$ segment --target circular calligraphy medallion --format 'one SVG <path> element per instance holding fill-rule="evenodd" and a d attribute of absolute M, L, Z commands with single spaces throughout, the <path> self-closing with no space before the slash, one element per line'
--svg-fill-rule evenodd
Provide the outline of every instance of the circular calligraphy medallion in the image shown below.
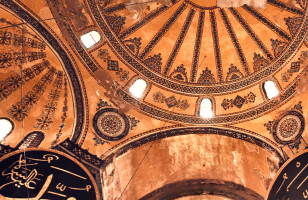
<path fill-rule="evenodd" d="M 298 154 L 294 157 L 287 160 L 279 170 L 274 180 L 271 185 L 268 196 L 267 200 L 274 200 L 287 199 L 294 200 L 307 199 L 308 195 L 308 190 L 307 192 L 308 184 L 307 178 L 308 176 L 308 150 L 304 150 L 302 153 Z"/>
<path fill-rule="evenodd" d="M 79 200 L 90 199 L 92 200 L 99 199 L 99 195 L 97 186 L 90 172 L 78 161 L 65 153 L 58 151 L 49 149 L 29 148 L 30 149 L 15 151 L 2 157 L 0 160 L 0 168 L 2 172 L 0 180 L 0 199 L 12 198 L 15 199 L 54 199 L 61 200 L 74 199 Z"/>
<path fill-rule="evenodd" d="M 301 135 L 304 129 L 305 123 L 304 119 L 301 113 L 300 113 L 296 111 L 289 111 L 277 121 L 274 123 L 273 128 L 273 134 L 274 138 L 278 143 L 283 144 L 289 144 L 297 140 Z"/>
<path fill-rule="evenodd" d="M 113 108 L 106 108 L 99 110 L 95 115 L 93 119 L 93 127 L 96 133 L 101 137 L 107 140 L 114 141 L 119 140 L 126 136 L 128 134 L 129 128 L 129 121 L 126 115 L 122 113 L 122 114 L 118 113 L 117 109 Z"/>

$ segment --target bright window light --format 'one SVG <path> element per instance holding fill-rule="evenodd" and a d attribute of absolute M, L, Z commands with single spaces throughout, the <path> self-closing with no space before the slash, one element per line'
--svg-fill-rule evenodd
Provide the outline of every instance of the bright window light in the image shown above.
<path fill-rule="evenodd" d="M 92 31 L 90 32 L 85 34 L 81 36 L 81 39 L 82 43 L 87 47 L 85 48 L 89 48 L 91 47 L 95 44 L 100 41 L 101 36 L 100 35 L 97 31 Z"/>
<path fill-rule="evenodd" d="M 266 81 L 264 84 L 264 89 L 266 94 L 269 99 L 271 99 L 277 96 L 278 96 L 279 92 L 274 82 L 272 81 Z"/>
<path fill-rule="evenodd" d="M 141 98 L 142 97 L 147 86 L 147 84 L 144 80 L 140 79 L 139 79 L 135 81 L 129 89 L 129 92 L 134 96 L 137 98 Z"/>
<path fill-rule="evenodd" d="M 206 98 L 205 98 L 201 101 L 200 108 L 200 116 L 202 117 L 209 118 L 213 116 L 212 109 L 212 103 L 210 99 Z"/>
<path fill-rule="evenodd" d="M 11 121 L 5 118 L 0 118 L 0 141 L 2 141 L 13 129 L 13 125 Z"/>

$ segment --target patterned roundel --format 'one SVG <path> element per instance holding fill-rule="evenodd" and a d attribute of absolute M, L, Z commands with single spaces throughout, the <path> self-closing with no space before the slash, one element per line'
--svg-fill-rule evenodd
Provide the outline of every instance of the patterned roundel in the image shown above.
<path fill-rule="evenodd" d="M 303 117 L 302 114 L 296 111 L 289 111 L 282 117 L 277 121 L 274 123 L 273 130 L 273 134 L 274 138 L 278 143 L 286 145 L 287 144 L 293 143 L 295 141 L 300 137 L 303 132 L 305 126 L 305 122 Z"/>
<path fill-rule="evenodd" d="M 15 151 L 5 155 L 0 160 L 0 167 L 1 171 L 0 178 L 0 199 L 41 199 L 64 200 L 83 200 L 85 199 L 96 200 L 100 199 L 97 185 L 89 170 L 76 159 L 67 154 L 53 149 L 31 148 L 27 148 L 27 149 Z"/>
<path fill-rule="evenodd" d="M 126 115 L 123 112 L 122 114 L 118 113 L 117 109 L 113 108 L 106 108 L 99 110 L 95 115 L 93 119 L 93 126 L 96 133 L 101 137 L 107 140 L 112 141 L 120 140 L 121 139 L 127 135 L 129 130 L 130 124 L 129 126 L 129 121 Z"/>

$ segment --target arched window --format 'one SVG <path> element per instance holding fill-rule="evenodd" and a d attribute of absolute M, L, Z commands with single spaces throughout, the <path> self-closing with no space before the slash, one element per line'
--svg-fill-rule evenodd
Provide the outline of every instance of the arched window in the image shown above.
<path fill-rule="evenodd" d="M 99 33 L 100 32 L 95 31 L 91 31 L 81 36 L 81 40 L 83 44 L 84 44 L 86 48 L 89 48 L 96 44 L 96 43 L 100 41 L 101 37 Z"/>
<path fill-rule="evenodd" d="M 29 133 L 17 146 L 18 149 L 24 149 L 34 147 L 38 147 L 40 145 L 44 138 L 45 137 L 43 133 L 39 131 L 36 131 Z"/>
<path fill-rule="evenodd" d="M 129 92 L 134 96 L 137 98 L 141 98 L 143 95 L 147 86 L 146 80 L 145 82 L 143 79 L 137 79 L 132 85 L 129 89 Z"/>
<path fill-rule="evenodd" d="M 8 135 L 11 133 L 14 127 L 14 125 L 12 121 L 10 119 L 6 118 L 0 118 L 0 142 Z"/>
<path fill-rule="evenodd" d="M 270 80 L 269 80 L 265 82 L 264 81 L 263 88 L 268 99 L 271 99 L 277 96 L 278 96 L 279 92 L 274 82 Z"/>
<path fill-rule="evenodd" d="M 212 105 L 212 101 L 210 99 L 206 98 L 205 98 L 201 101 L 200 108 L 200 116 L 203 117 L 208 118 L 213 116 Z"/>

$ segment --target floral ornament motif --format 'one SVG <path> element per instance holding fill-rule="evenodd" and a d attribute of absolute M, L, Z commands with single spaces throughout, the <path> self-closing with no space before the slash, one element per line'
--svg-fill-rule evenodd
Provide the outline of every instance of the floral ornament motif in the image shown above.
<path fill-rule="evenodd" d="M 27 81 L 26 82 L 34 78 L 35 76 L 35 74 L 31 68 L 26 68 L 28 69 L 23 70 L 22 77 L 23 75 L 23 80 Z"/>
<path fill-rule="evenodd" d="M 103 100 L 104 99 L 100 99 L 99 103 L 97 103 L 97 108 L 96 109 L 97 111 L 104 107 L 111 107 L 111 106 L 108 102 Z"/>
<path fill-rule="evenodd" d="M 137 125 L 140 121 L 135 118 L 136 117 L 132 117 L 128 115 L 128 117 L 130 121 L 131 126 L 130 126 L 132 131 L 133 127 L 137 127 Z"/>
<path fill-rule="evenodd" d="M 55 146 L 60 140 L 61 134 L 62 136 L 62 131 L 65 125 L 66 117 L 67 119 L 68 103 L 68 95 L 67 82 L 65 76 L 64 79 L 64 100 L 62 109 L 61 124 L 59 126 L 58 130 L 59 130 L 57 134 L 56 135 L 55 141 L 54 139 L 52 142 L 52 146 Z"/>
<path fill-rule="evenodd" d="M 3 81 L 1 81 L 0 84 L 0 101 L 1 101 L 9 96 L 12 92 L 12 90 L 6 85 L 8 84 Z"/>
<path fill-rule="evenodd" d="M 304 130 L 305 126 L 305 120 L 303 115 L 302 110 L 301 102 L 300 102 L 297 104 L 291 109 L 282 114 L 278 119 L 275 119 L 264 124 L 264 125 L 268 131 L 272 134 L 276 142 L 282 145 L 295 145 L 294 148 L 300 144 L 296 144 L 299 140 L 303 139 L 302 136 L 301 136 Z"/>
<path fill-rule="evenodd" d="M 165 96 L 160 92 L 156 92 L 158 93 L 153 94 L 153 98 L 154 102 L 157 102 L 164 103 L 165 99 Z"/>
<path fill-rule="evenodd" d="M 229 72 L 228 70 L 226 81 L 232 81 L 243 77 L 243 75 L 237 67 L 238 66 L 236 66 L 232 64 L 231 65 L 229 69 L 228 68 Z"/>
<path fill-rule="evenodd" d="M 168 107 L 169 108 L 174 107 L 174 106 L 183 110 L 186 110 L 189 106 L 189 104 L 187 100 L 178 100 L 173 96 L 168 97 L 164 96 L 160 91 L 158 92 L 153 94 L 153 98 L 154 102 L 165 103 Z"/>
<path fill-rule="evenodd" d="M 186 100 L 181 100 L 183 101 L 178 101 L 177 105 L 175 106 L 178 108 L 183 109 L 181 110 L 186 110 L 189 106 L 188 101 Z"/>
<path fill-rule="evenodd" d="M 5 32 L 0 31 L 0 45 L 9 45 L 11 44 L 12 34 L 11 32 L 3 31 Z"/>
<path fill-rule="evenodd" d="M 115 34 L 119 34 L 122 29 L 124 24 L 125 24 L 126 17 L 124 17 L 115 15 L 113 16 L 106 16 L 106 19 L 109 25 L 114 32 Z"/>
<path fill-rule="evenodd" d="M 292 37 L 294 37 L 299 29 L 303 20 L 303 17 L 287 17 L 289 18 L 285 18 L 286 26 L 287 24 L 290 33 Z"/>
<path fill-rule="evenodd" d="M 43 129 L 45 130 L 49 130 L 50 127 L 53 122 L 53 116 L 57 108 L 57 101 L 59 100 L 60 94 L 62 88 L 63 76 L 64 76 L 62 71 L 58 71 L 57 76 L 53 84 L 53 88 L 55 89 L 51 89 L 48 97 L 49 99 L 43 108 L 41 115 L 39 117 L 34 125 L 35 128 Z"/>
<path fill-rule="evenodd" d="M 116 75 L 118 75 L 119 76 L 121 81 L 125 81 L 125 80 L 129 79 L 129 72 L 125 70 L 124 71 L 121 67 L 116 73 Z"/>
<path fill-rule="evenodd" d="M 186 69 L 182 63 L 181 65 L 176 68 L 170 75 L 171 78 L 177 79 L 177 80 L 186 82 L 188 81 Z"/>
<path fill-rule="evenodd" d="M 302 51 L 300 56 L 298 60 L 299 60 L 301 64 L 308 59 L 308 51 Z"/>
<path fill-rule="evenodd" d="M 12 66 L 13 62 L 13 58 L 11 53 L 0 53 L 0 68 L 7 68 Z"/>
<path fill-rule="evenodd" d="M 30 112 L 30 107 L 29 105 L 25 105 L 20 102 L 18 102 L 18 103 L 12 106 L 8 111 L 9 114 L 15 119 L 19 121 L 22 121 L 27 115 L 28 117 L 29 110 Z"/>
<path fill-rule="evenodd" d="M 18 74 L 17 76 L 13 76 L 9 77 L 8 81 L 7 79 L 8 85 L 12 86 L 10 87 L 12 90 L 13 91 L 17 90 L 20 86 L 24 84 L 23 80 L 22 79 Z"/>
<path fill-rule="evenodd" d="M 266 67 L 270 64 L 270 62 L 262 56 L 260 54 L 254 53 L 253 64 L 254 71 L 258 71 Z"/>
<path fill-rule="evenodd" d="M 212 71 L 207 68 L 209 67 L 206 67 L 206 69 L 202 71 L 202 73 L 199 78 L 197 82 L 201 84 L 205 84 L 214 83 L 216 82 L 214 76 L 211 72 Z"/>
<path fill-rule="evenodd" d="M 48 61 L 44 61 L 46 62 L 39 63 L 35 65 L 30 68 L 24 69 L 22 72 L 22 77 L 21 79 L 19 74 L 16 75 L 8 77 L 6 80 L 2 81 L 0 81 L 0 101 L 1 101 L 8 97 L 14 91 L 15 91 L 21 87 L 24 83 L 25 82 L 27 82 L 31 80 L 36 76 L 34 75 L 39 75 L 48 65 L 49 67 L 49 63 Z"/>
<path fill-rule="evenodd" d="M 292 109 L 292 110 L 296 110 L 303 114 L 302 105 L 301 106 L 302 102 L 300 100 L 299 103 L 295 105 Z"/>
<path fill-rule="evenodd" d="M 39 98 L 36 94 L 31 91 L 22 99 L 27 102 L 29 102 L 27 103 L 31 106 L 35 104 L 36 104 L 39 99 Z"/>
<path fill-rule="evenodd" d="M 100 138 L 94 133 L 92 133 L 96 136 L 92 139 L 96 142 L 93 144 L 96 146 L 105 144 L 105 143 L 109 144 L 111 143 L 105 140 L 103 140 Z"/>
<path fill-rule="evenodd" d="M 155 71 L 160 73 L 161 72 L 161 68 L 162 62 L 161 54 L 159 53 L 160 54 L 156 54 L 152 56 L 149 56 L 149 58 L 145 59 L 144 62 L 147 67 Z"/>
<path fill-rule="evenodd" d="M 299 150 L 299 147 L 301 143 L 301 141 L 299 138 L 297 141 L 292 144 L 290 144 L 290 147 L 293 149 Z"/>
<path fill-rule="evenodd" d="M 107 62 L 111 57 L 110 58 L 109 53 L 107 49 L 102 49 L 98 51 L 98 57 L 102 59 L 104 61 L 102 62 Z"/>
<path fill-rule="evenodd" d="M 277 57 L 281 55 L 283 51 L 286 47 L 288 44 L 288 43 L 280 41 L 281 40 L 275 39 L 271 39 L 271 43 L 273 44 L 271 44 L 274 54 L 274 56 Z"/>
<path fill-rule="evenodd" d="M 52 80 L 53 77 L 56 71 L 56 68 L 52 68 L 41 78 L 42 79 L 33 86 L 32 91 L 30 91 L 23 97 L 22 97 L 21 101 L 12 106 L 8 111 L 8 115 L 9 114 L 15 119 L 19 121 L 22 121 L 28 114 L 31 108 L 36 104 L 40 97 L 44 93 L 47 86 Z"/>
<path fill-rule="evenodd" d="M 237 108 L 241 108 L 244 104 L 253 103 L 255 102 L 255 99 L 256 95 L 254 93 L 250 92 L 250 93 L 243 97 L 242 97 L 238 95 L 237 95 L 235 99 L 224 99 L 221 105 L 225 110 L 226 110 L 233 107 L 234 106 L 239 107 Z"/>
<path fill-rule="evenodd" d="M 133 39 L 125 40 L 123 43 L 127 46 L 130 51 L 136 55 L 140 54 L 139 53 L 141 42 L 141 37 L 136 38 L 135 36 Z"/>
<path fill-rule="evenodd" d="M 294 73 L 298 72 L 300 69 L 301 61 L 295 61 L 297 62 L 292 62 L 291 65 L 290 69 L 289 69 L 285 72 L 281 74 L 281 80 L 284 82 L 288 82 L 290 78 L 293 74 Z"/>
<path fill-rule="evenodd" d="M 229 109 L 229 108 L 233 107 L 233 100 L 231 99 L 224 99 L 221 105 L 225 110 Z"/>
<path fill-rule="evenodd" d="M 247 96 L 243 97 L 245 98 L 245 103 L 254 103 L 256 95 L 254 93 L 250 92 Z"/>

